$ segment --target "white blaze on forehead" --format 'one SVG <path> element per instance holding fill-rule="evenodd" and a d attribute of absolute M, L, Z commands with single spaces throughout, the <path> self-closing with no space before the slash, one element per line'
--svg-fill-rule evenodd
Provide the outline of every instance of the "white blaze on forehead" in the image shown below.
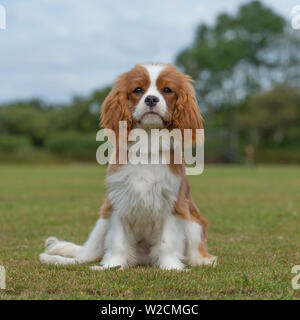
<path fill-rule="evenodd" d="M 156 82 L 158 78 L 160 73 L 166 66 L 163 64 L 142 64 L 142 66 L 146 68 L 149 74 L 150 80 L 150 87 L 153 86 L 157 87 L 156 86 Z"/>
<path fill-rule="evenodd" d="M 145 103 L 145 98 L 150 95 L 151 95 L 155 96 L 159 98 L 159 102 L 158 103 L 155 111 L 159 113 L 162 117 L 164 116 L 167 110 L 167 105 L 162 95 L 159 91 L 156 84 L 159 76 L 162 70 L 166 68 L 166 64 L 152 63 L 143 63 L 145 64 L 140 64 L 148 71 L 150 83 L 149 87 L 144 94 L 137 105 L 135 110 L 133 114 L 133 117 L 138 120 L 143 116 L 143 114 L 149 111 L 148 107 Z"/>

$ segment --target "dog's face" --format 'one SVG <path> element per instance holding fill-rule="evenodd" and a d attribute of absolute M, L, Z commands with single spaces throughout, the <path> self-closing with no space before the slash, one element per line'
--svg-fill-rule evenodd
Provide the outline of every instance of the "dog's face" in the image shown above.
<path fill-rule="evenodd" d="M 194 91 L 190 77 L 179 72 L 174 66 L 162 64 L 141 64 L 136 66 L 131 70 L 121 75 L 118 79 L 110 93 L 103 103 L 101 110 L 102 117 L 101 124 L 104 128 L 112 129 L 117 133 L 119 121 L 127 121 L 129 130 L 136 127 L 145 129 L 160 128 L 167 128 L 169 129 L 178 128 L 182 130 L 187 129 L 198 129 L 203 128 L 202 121 L 199 108 L 197 104 Z"/>

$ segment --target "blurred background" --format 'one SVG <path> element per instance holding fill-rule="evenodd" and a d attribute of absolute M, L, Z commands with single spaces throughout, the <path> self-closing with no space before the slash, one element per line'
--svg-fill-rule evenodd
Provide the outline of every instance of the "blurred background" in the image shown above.
<path fill-rule="evenodd" d="M 193 77 L 199 104 L 205 119 L 205 163 L 238 163 L 250 165 L 264 163 L 300 163 L 300 32 L 291 27 L 292 11 L 295 1 L 244 1 L 236 0 L 220 1 L 212 0 L 208 2 L 193 0 L 112 1 L 30 0 L 1 0 L 0 4 L 6 8 L 6 30 L 0 30 L 0 163 L 29 163 L 96 162 L 95 156 L 99 142 L 94 141 L 99 127 L 99 115 L 100 105 L 108 93 L 113 82 L 120 73 L 127 71 L 137 63 L 147 61 L 172 63 Z"/>

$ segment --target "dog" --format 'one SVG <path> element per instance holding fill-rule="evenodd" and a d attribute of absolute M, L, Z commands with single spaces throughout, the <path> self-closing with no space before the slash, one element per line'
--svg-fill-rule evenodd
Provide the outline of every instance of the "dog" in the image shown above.
<path fill-rule="evenodd" d="M 80 263 L 101 262 L 92 269 L 99 270 L 110 268 L 124 268 L 146 263 L 167 270 L 183 270 L 186 265 L 216 265 L 217 257 L 208 253 L 206 242 L 206 234 L 208 222 L 200 213 L 190 195 L 190 188 L 184 164 L 176 164 L 172 161 L 168 164 L 125 164 L 115 163 L 108 166 L 106 179 L 107 193 L 105 202 L 100 210 L 100 217 L 85 244 L 81 246 L 52 237 L 46 239 L 45 252 L 40 255 L 40 262 L 47 264 L 64 265 Z M 142 63 L 120 76 L 101 106 L 101 126 L 119 134 L 119 121 L 125 121 L 129 131 L 139 127 L 147 131 L 154 129 L 180 130 L 191 129 L 203 129 L 202 118 L 190 77 L 182 73 L 175 67 L 169 64 L 153 63 Z"/>

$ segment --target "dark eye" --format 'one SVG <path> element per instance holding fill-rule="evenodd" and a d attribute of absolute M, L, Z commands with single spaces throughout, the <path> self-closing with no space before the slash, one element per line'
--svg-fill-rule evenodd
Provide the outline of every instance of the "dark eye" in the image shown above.
<path fill-rule="evenodd" d="M 163 92 L 166 93 L 172 93 L 172 90 L 170 88 L 166 87 L 164 89 L 163 87 Z"/>
<path fill-rule="evenodd" d="M 138 87 L 134 89 L 133 93 L 139 94 L 144 92 L 142 88 L 140 87 Z"/>

